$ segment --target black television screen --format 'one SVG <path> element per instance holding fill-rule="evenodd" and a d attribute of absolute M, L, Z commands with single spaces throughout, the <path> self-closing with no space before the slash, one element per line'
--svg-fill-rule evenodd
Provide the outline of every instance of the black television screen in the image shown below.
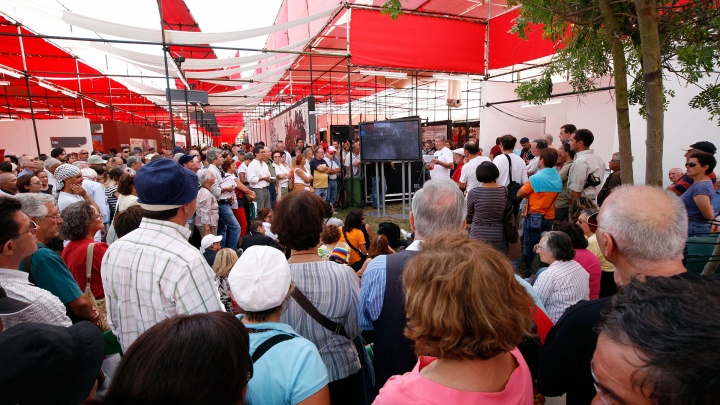
<path fill-rule="evenodd" d="M 365 162 L 382 161 L 416 161 L 421 159 L 421 145 L 420 118 L 407 118 L 403 119 L 360 123 L 360 134 L 361 160 Z"/>

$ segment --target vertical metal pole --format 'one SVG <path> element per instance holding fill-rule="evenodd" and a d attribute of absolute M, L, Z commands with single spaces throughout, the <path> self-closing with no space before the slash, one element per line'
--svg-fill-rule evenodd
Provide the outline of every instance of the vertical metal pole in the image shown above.
<path fill-rule="evenodd" d="M 353 179 L 354 175 L 354 170 L 352 164 L 353 143 L 354 139 L 354 132 L 352 124 L 351 92 L 351 80 L 350 76 L 351 72 L 350 47 L 350 37 L 349 26 L 351 18 L 352 9 L 348 7 L 348 17 L 346 25 L 347 68 L 347 81 L 348 103 L 348 128 L 350 136 L 350 155 L 349 159 L 350 165 L 350 200 L 352 201 L 354 195 L 353 193 L 354 183 Z M 362 198 L 362 192 L 361 194 L 361 200 Z"/>
<path fill-rule="evenodd" d="M 26 86 L 31 116 L 38 155 L 38 157 L 41 153 L 34 111 L 32 94 L 30 88 L 29 74 L 27 70 L 26 56 L 25 56 L 23 40 L 21 27 L 18 23 L 17 27 L 19 42 L 21 53 L 23 65 L 23 73 L 25 77 Z"/>
<path fill-rule="evenodd" d="M 75 61 L 76 73 L 77 77 L 79 98 L 80 99 L 81 111 L 82 116 L 85 117 L 84 103 L 83 98 L 84 100 L 84 97 L 82 93 L 82 85 L 79 70 L 79 66 L 78 59 L 74 57 Z"/>
<path fill-rule="evenodd" d="M 114 112 L 112 95 L 112 91 L 110 78 L 108 76 L 108 87 L 110 98 L 109 106 L 111 114 L 111 120 L 114 120 Z"/>
<path fill-rule="evenodd" d="M 402 210 L 401 212 L 404 219 L 405 217 L 405 200 L 406 202 L 405 195 L 406 191 L 405 170 L 405 163 L 407 162 L 401 162 L 401 167 L 402 171 L 401 172 L 402 187 L 401 202 Z"/>
<path fill-rule="evenodd" d="M 172 147 L 174 147 L 176 143 L 174 128 L 172 108 L 172 100 L 169 94 L 170 84 L 168 64 L 167 58 L 172 56 L 170 52 L 169 47 L 166 43 L 165 38 L 164 20 L 162 6 L 162 0 L 157 0 L 159 11 L 160 20 L 163 51 L 165 72 L 166 78 L 166 85 L 167 89 L 166 91 L 168 102 L 171 137 L 172 143 Z"/>
<path fill-rule="evenodd" d="M 310 95 L 313 96 L 314 96 L 313 87 L 313 72 L 312 53 L 312 47 L 311 45 L 309 49 L 310 53 L 309 57 L 310 77 Z"/>

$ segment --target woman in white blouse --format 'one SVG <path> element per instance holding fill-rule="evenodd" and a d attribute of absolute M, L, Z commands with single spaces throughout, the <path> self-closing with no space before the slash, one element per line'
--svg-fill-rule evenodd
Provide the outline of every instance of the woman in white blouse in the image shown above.
<path fill-rule="evenodd" d="M 589 299 L 589 274 L 581 265 L 574 260 L 575 252 L 570 238 L 567 234 L 557 231 L 544 232 L 539 244 L 535 246 L 535 252 L 539 255 L 542 262 L 549 264 L 548 268 L 541 273 L 533 286 L 543 304 L 550 319 L 556 323 L 566 309 L 580 301 Z"/>
<path fill-rule="evenodd" d="M 294 189 L 296 190 L 301 189 L 307 191 L 311 190 L 310 183 L 311 185 L 314 177 L 309 174 L 309 170 L 305 166 L 306 160 L 307 160 L 303 154 L 296 156 L 296 157 L 294 162 L 295 166 L 292 170 L 294 181 Z"/>

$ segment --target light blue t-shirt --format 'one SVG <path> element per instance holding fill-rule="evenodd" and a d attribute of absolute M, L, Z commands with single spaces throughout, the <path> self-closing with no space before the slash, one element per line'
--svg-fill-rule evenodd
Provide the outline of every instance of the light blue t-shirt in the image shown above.
<path fill-rule="evenodd" d="M 292 327 L 283 323 L 267 322 L 255 324 L 245 324 L 249 332 L 250 342 L 250 355 L 254 353 L 258 346 L 271 337 L 280 334 L 293 334 L 295 338 L 278 343 L 265 353 L 253 366 L 253 375 L 248 384 L 246 399 L 246 404 L 255 405 L 298 404 L 317 392 L 328 384 L 328 377 L 327 370 L 316 347 L 313 343 L 297 334 Z M 264 330 L 261 332 L 252 332 L 255 330 Z"/>
<path fill-rule="evenodd" d="M 708 180 L 694 183 L 690 187 L 686 192 L 682 194 L 681 199 L 686 208 L 689 220 L 697 222 L 707 222 L 707 220 L 703 217 L 694 200 L 694 196 L 699 195 L 707 195 L 712 205 L 716 193 L 712 182 Z"/>

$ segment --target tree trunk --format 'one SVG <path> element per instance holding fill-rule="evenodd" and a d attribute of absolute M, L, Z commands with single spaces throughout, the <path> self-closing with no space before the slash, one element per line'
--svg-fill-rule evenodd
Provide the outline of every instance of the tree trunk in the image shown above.
<path fill-rule="evenodd" d="M 631 141 L 629 107 L 627 76 L 627 64 L 623 45 L 620 39 L 621 35 L 620 28 L 616 18 L 607 0 L 599 0 L 598 5 L 604 21 L 606 29 L 605 30 L 608 41 L 611 46 L 611 51 L 613 63 L 613 69 L 615 81 L 615 99 L 618 133 L 622 184 L 634 184 L 632 151 L 631 146 Z"/>
<path fill-rule="evenodd" d="M 638 22 L 641 41 L 642 61 L 645 97 L 647 116 L 646 163 L 646 176 L 645 181 L 646 185 L 662 186 L 663 174 L 662 166 L 664 131 L 664 99 L 662 77 L 660 40 L 658 29 L 658 18 L 656 0 L 635 0 L 638 17 Z"/>

